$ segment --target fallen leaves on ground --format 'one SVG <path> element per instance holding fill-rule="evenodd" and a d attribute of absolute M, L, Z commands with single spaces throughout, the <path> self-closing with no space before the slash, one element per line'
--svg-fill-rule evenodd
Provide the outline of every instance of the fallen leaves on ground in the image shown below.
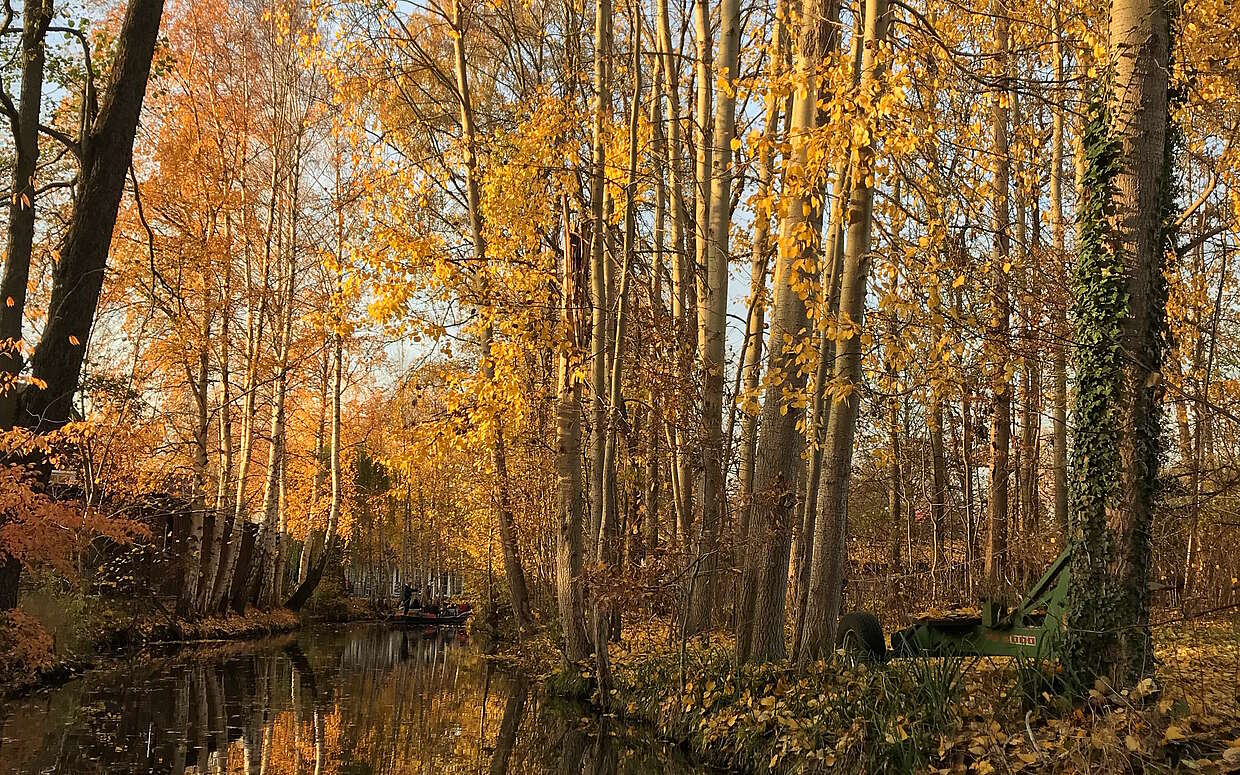
<path fill-rule="evenodd" d="M 1175 624 L 1155 631 L 1158 664 L 1154 676 L 1129 689 L 1116 691 L 1100 683 L 1076 704 L 1056 696 L 1031 677 L 1055 678 L 1053 666 L 1016 665 L 1012 660 L 897 660 L 876 668 L 821 663 L 802 676 L 782 664 L 734 670 L 730 637 L 717 633 L 691 640 L 682 653 L 659 622 L 625 629 L 625 643 L 612 648 L 618 703 L 626 715 L 652 723 L 670 737 L 684 741 L 704 760 L 723 766 L 765 772 L 889 771 L 943 773 L 1019 773 L 1240 772 L 1240 619 Z"/>

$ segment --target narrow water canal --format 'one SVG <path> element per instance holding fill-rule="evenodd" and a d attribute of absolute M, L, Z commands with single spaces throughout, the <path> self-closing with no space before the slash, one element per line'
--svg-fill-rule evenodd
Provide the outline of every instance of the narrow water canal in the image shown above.
<path fill-rule="evenodd" d="M 189 648 L 164 656 L 143 656 L 94 671 L 56 690 L 0 705 L 0 773 L 99 774 L 392 775 L 455 773 L 695 773 L 677 750 L 616 722 L 543 702 L 527 680 L 492 669 L 466 641 L 367 625 L 333 629 L 308 629 L 294 636 L 254 643 Z"/>

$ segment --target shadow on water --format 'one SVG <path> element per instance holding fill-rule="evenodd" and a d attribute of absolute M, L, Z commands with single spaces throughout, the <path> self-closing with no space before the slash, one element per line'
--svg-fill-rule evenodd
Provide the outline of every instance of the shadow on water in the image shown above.
<path fill-rule="evenodd" d="M 316 629 L 279 640 L 184 651 L 161 657 L 145 657 L 93 672 L 55 691 L 0 706 L 0 773 L 133 773 L 283 775 L 409 775 L 425 773 L 589 773 L 593 775 L 700 772 L 685 762 L 678 749 L 579 707 L 546 706 L 526 678 L 493 670 L 468 644 L 447 636 L 430 636 L 373 625 L 338 629 Z"/>

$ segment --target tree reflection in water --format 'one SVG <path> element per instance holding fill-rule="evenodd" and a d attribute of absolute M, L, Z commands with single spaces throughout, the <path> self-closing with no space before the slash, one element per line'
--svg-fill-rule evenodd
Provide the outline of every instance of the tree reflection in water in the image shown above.
<path fill-rule="evenodd" d="M 656 744 L 651 737 L 591 716 L 585 708 L 548 707 L 525 678 L 498 672 L 456 638 L 366 626 L 332 630 L 311 630 L 299 636 L 253 644 L 231 644 L 143 658 L 92 673 L 57 690 L 0 706 L 0 773 L 169 773 L 173 775 L 410 775 L 426 773 L 582 773 L 616 775 L 627 773 L 694 773 L 675 749 Z"/>

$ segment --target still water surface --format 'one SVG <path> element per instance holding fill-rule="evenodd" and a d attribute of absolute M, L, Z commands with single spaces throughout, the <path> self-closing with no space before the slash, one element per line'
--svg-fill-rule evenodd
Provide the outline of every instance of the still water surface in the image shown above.
<path fill-rule="evenodd" d="M 547 705 L 525 679 L 492 669 L 467 642 L 368 625 L 337 629 L 312 629 L 278 640 L 197 648 L 165 656 L 145 656 L 92 672 L 56 690 L 0 706 L 0 773 L 227 775 L 410 775 L 426 773 L 606 773 L 697 773 L 674 748 L 616 722 L 592 717 L 581 710 Z"/>

